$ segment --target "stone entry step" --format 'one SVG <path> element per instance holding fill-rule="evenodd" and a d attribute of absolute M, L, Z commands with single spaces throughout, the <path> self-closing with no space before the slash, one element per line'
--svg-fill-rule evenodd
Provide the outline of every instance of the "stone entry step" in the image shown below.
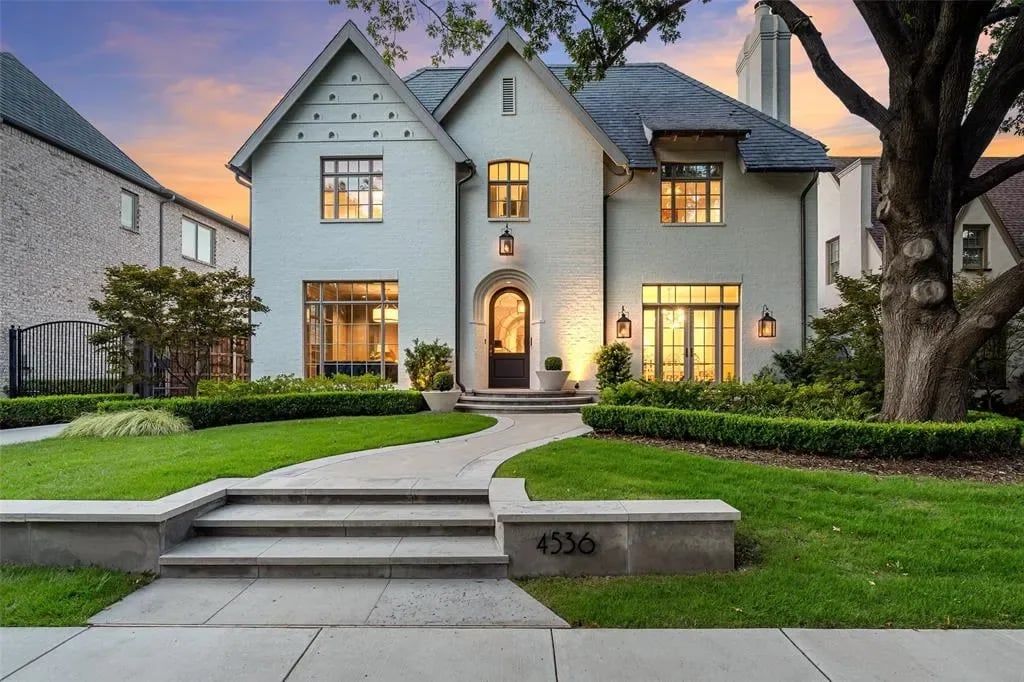
<path fill-rule="evenodd" d="M 478 484 L 468 484 L 463 481 L 446 482 L 435 487 L 416 488 L 410 482 L 392 481 L 353 481 L 351 486 L 336 482 L 324 487 L 270 486 L 237 486 L 227 490 L 227 500 L 229 504 L 271 504 L 275 505 L 294 504 L 304 505 L 327 504 L 332 505 L 371 504 L 408 505 L 431 504 L 488 504 L 488 487 Z"/>
<path fill-rule="evenodd" d="M 487 403 L 509 405 L 584 405 L 592 402 L 592 397 L 588 395 L 580 395 L 545 397 L 511 396 L 467 395 L 460 396 L 460 404 L 476 404 Z"/>
<path fill-rule="evenodd" d="M 189 577 L 354 578 L 500 578 L 508 575 L 508 557 L 500 551 L 493 537 L 321 537 L 315 538 L 270 536 L 266 537 L 197 537 L 176 546 L 159 559 L 162 577 Z"/>
<path fill-rule="evenodd" d="M 464 412 L 527 414 L 546 414 L 579 412 L 582 406 L 594 402 L 594 395 L 588 393 L 580 394 L 573 390 L 565 391 L 538 391 L 522 389 L 478 389 L 462 395 L 456 406 L 457 410 Z"/>
<path fill-rule="evenodd" d="M 582 403 L 568 404 L 544 404 L 543 402 L 531 401 L 527 404 L 512 404 L 492 401 L 484 402 L 460 402 L 456 404 L 455 409 L 462 412 L 497 414 L 529 413 L 534 414 L 550 414 L 580 412 L 582 406 L 590 402 L 589 400 Z"/>
<path fill-rule="evenodd" d="M 494 518 L 487 504 L 350 504 L 346 505 L 322 504 L 227 504 L 194 520 L 193 526 L 200 535 L 296 536 L 494 536 Z"/>

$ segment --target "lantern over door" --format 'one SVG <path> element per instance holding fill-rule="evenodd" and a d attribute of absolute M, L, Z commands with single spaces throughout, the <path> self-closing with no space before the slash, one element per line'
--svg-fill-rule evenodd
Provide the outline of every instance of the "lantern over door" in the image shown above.
<path fill-rule="evenodd" d="M 624 306 L 622 306 L 620 317 L 616 320 L 616 337 L 619 339 L 626 339 L 632 337 L 631 321 L 626 312 Z"/>
<path fill-rule="evenodd" d="M 499 237 L 498 252 L 500 256 L 514 256 L 514 237 L 510 232 L 508 227 L 506 224 L 504 231 Z"/>

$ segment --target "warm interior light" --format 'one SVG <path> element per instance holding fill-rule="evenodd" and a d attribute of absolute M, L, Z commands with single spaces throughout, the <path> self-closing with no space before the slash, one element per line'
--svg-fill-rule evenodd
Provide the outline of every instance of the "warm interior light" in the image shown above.
<path fill-rule="evenodd" d="M 499 237 L 499 245 L 498 252 L 500 256 L 514 256 L 514 238 L 510 232 L 508 227 L 506 224 L 504 231 Z"/>
<path fill-rule="evenodd" d="M 632 334 L 631 322 L 625 310 L 624 306 L 622 306 L 620 317 L 616 320 L 616 337 L 620 339 L 631 338 Z"/>
<path fill-rule="evenodd" d="M 381 320 L 382 314 L 383 311 L 383 318 L 386 323 L 398 323 L 398 310 L 397 306 L 389 304 L 384 306 L 378 305 L 372 309 L 372 321 L 378 324 Z"/>
<path fill-rule="evenodd" d="M 758 323 L 758 336 L 762 338 L 772 338 L 776 337 L 777 326 L 777 322 L 766 305 L 764 305 L 762 315 Z"/>

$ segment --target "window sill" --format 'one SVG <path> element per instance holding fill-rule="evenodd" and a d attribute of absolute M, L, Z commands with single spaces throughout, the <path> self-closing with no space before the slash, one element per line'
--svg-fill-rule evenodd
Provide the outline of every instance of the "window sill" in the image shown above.
<path fill-rule="evenodd" d="M 183 255 L 182 256 L 183 260 L 201 265 L 204 265 L 213 268 L 217 267 L 214 263 L 202 261 L 198 259 L 193 258 Z"/>
<path fill-rule="evenodd" d="M 726 227 L 728 223 L 722 222 L 698 222 L 694 223 L 658 223 L 663 227 Z"/>
<path fill-rule="evenodd" d="M 140 234 L 140 229 L 138 228 L 127 227 L 123 225 L 120 225 L 120 229 L 126 232 L 128 232 L 134 234 Z"/>
<path fill-rule="evenodd" d="M 489 217 L 487 222 L 502 223 L 523 223 L 530 222 L 530 217 L 510 218 L 505 218 Z"/>
<path fill-rule="evenodd" d="M 370 218 L 366 219 L 322 219 L 318 222 L 322 224 L 350 224 L 373 223 L 383 223 L 383 218 L 374 219 Z"/>
<path fill-rule="evenodd" d="M 961 271 L 968 273 L 979 273 L 992 272 L 992 268 L 988 267 L 982 268 L 970 268 L 964 267 Z"/>

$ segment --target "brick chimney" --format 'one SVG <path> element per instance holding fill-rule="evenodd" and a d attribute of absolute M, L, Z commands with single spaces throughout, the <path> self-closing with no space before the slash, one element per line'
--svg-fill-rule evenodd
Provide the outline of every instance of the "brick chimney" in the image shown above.
<path fill-rule="evenodd" d="M 751 106 L 788 124 L 790 120 L 790 32 L 784 21 L 772 12 L 770 8 L 762 2 L 755 4 L 755 19 L 753 28 L 744 40 L 743 46 L 737 58 L 736 69 L 738 80 L 738 99 Z"/>

